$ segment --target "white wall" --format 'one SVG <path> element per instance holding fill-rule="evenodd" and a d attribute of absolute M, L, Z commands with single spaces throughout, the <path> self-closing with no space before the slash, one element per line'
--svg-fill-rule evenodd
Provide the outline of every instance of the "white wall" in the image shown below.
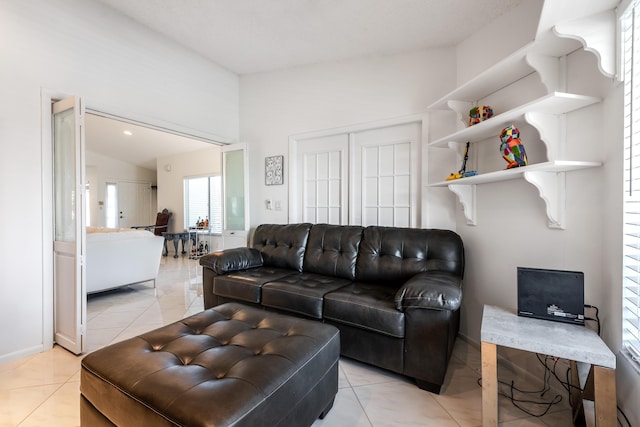
<path fill-rule="evenodd" d="M 91 225 L 94 226 L 104 227 L 106 222 L 105 210 L 106 196 L 106 183 L 111 182 L 126 181 L 146 183 L 150 185 L 156 185 L 156 172 L 152 170 L 135 166 L 135 165 L 105 156 L 94 152 L 86 151 L 86 170 L 87 180 L 90 184 L 91 196 Z M 156 219 L 156 204 L 152 201 L 150 216 L 144 224 L 154 224 Z M 152 199 L 155 197 L 152 192 Z M 103 202 L 101 206 L 98 202 Z"/>
<path fill-rule="evenodd" d="M 48 202 L 42 198 L 51 189 L 51 177 L 42 175 L 51 159 L 42 157 L 41 126 L 41 89 L 45 88 L 53 91 L 84 96 L 88 107 L 157 124 L 232 141 L 238 138 L 238 77 L 97 3 L 78 0 L 0 0 L 0 91 L 4 100 L 0 105 L 0 141 L 2 152 L 0 159 L 0 205 L 17 207 L 0 210 L 0 219 L 4 232 L 0 248 L 0 320 L 2 327 L 0 343 L 0 361 L 39 351 L 52 339 L 45 325 L 52 323 L 52 308 L 44 303 L 52 293 L 50 245 L 43 245 L 43 233 L 50 233 L 50 219 L 42 216 Z M 27 257 L 16 248 L 27 242 L 31 248 Z"/>
<path fill-rule="evenodd" d="M 288 208 L 288 167 L 290 160 L 288 153 L 288 139 L 291 135 L 352 125 L 425 112 L 429 104 L 439 95 L 454 87 L 456 75 L 450 71 L 455 68 L 455 52 L 451 49 L 436 49 L 405 54 L 352 60 L 329 64 L 301 67 L 280 71 L 242 76 L 240 86 L 241 141 L 249 144 L 250 172 L 251 223 L 252 227 L 262 223 L 286 223 Z M 264 181 L 264 157 L 284 154 L 285 184 L 281 186 L 265 186 Z M 281 201 L 281 211 L 266 210 L 264 199 Z"/>
<path fill-rule="evenodd" d="M 184 230 L 184 178 L 217 175 L 221 174 L 221 160 L 220 147 L 212 145 L 201 150 L 173 156 L 161 157 L 157 158 L 158 209 L 167 208 L 173 215 L 168 230 L 176 232 Z M 190 224 L 193 228 L 196 224 Z"/>

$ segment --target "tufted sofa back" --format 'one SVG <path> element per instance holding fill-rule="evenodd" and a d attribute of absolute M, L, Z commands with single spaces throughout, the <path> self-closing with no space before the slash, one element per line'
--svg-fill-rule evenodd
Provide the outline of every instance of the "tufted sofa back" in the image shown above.
<path fill-rule="evenodd" d="M 400 285 L 417 273 L 432 270 L 442 271 L 452 273 L 462 277 L 464 270 L 464 252 L 461 238 L 456 233 L 447 230 L 398 228 L 371 226 L 364 229 L 363 238 L 360 244 L 356 267 L 356 277 L 358 281 L 371 282 L 383 282 Z"/>
<path fill-rule="evenodd" d="M 359 245 L 362 237 L 363 227 L 357 226 L 345 226 L 322 224 L 315 224 L 310 231 L 304 261 L 304 271 L 314 273 L 354 280 Z"/>
<path fill-rule="evenodd" d="M 263 224 L 257 227 L 254 234 L 252 246 L 261 252 L 264 266 L 292 269 L 301 272 L 302 270 L 304 256 L 311 224 L 307 223 L 289 224 L 284 225 L 268 224 Z"/>

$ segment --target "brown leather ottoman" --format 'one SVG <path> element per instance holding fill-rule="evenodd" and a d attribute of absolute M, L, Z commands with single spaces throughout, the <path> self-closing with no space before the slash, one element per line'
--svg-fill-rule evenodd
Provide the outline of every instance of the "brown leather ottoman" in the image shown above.
<path fill-rule="evenodd" d="M 93 352 L 83 359 L 81 374 L 81 425 L 87 426 L 310 426 L 318 417 L 322 418 L 331 408 L 338 386 L 339 331 L 335 328 L 319 322 L 282 315 L 234 303 L 228 303 L 205 311 L 172 324 Z"/>

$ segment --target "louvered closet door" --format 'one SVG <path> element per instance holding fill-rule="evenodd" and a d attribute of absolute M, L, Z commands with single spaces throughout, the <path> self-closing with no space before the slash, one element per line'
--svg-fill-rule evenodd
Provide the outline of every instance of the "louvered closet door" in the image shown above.
<path fill-rule="evenodd" d="M 302 222 L 339 224 L 347 224 L 348 218 L 348 182 L 347 178 L 348 158 L 348 134 L 342 134 L 306 140 L 298 146 L 298 181 L 297 185 L 298 217 Z"/>

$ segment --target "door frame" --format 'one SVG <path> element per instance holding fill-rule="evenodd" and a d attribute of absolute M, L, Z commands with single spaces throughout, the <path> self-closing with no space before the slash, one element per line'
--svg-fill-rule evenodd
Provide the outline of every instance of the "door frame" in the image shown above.
<path fill-rule="evenodd" d="M 54 342 L 54 277 L 53 246 L 54 236 L 53 211 L 53 161 L 51 103 L 72 96 L 81 96 L 71 91 L 61 91 L 40 87 L 41 139 L 41 171 L 42 243 L 42 351 L 52 349 Z M 230 144 L 235 141 L 215 135 L 200 131 L 181 125 L 139 115 L 125 111 L 119 111 L 115 113 L 105 112 L 113 108 L 102 108 L 85 100 L 85 112 L 139 125 L 221 146 Z"/>

